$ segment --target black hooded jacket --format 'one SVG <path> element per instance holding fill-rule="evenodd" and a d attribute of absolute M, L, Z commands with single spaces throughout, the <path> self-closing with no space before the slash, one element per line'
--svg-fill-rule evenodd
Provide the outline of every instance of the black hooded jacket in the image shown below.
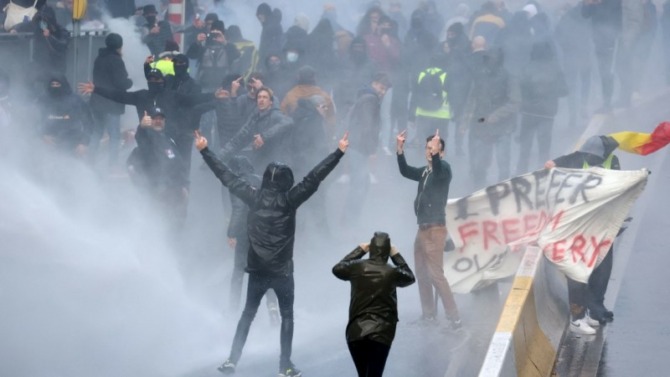
<path fill-rule="evenodd" d="M 96 87 L 101 87 L 123 91 L 130 89 L 133 84 L 132 80 L 128 77 L 128 73 L 126 67 L 122 58 L 118 51 L 106 47 L 100 49 L 97 57 L 95 60 L 93 70 L 93 82 Z M 105 98 L 97 94 L 92 94 L 90 102 L 91 109 L 97 113 L 112 114 L 123 114 L 125 109 L 124 105 Z"/>
<path fill-rule="evenodd" d="M 224 186 L 228 187 L 231 194 L 240 198 L 249 206 L 250 210 L 247 222 L 250 244 L 246 272 L 277 276 L 290 276 L 293 272 L 293 253 L 297 208 L 317 191 L 319 185 L 336 166 L 344 153 L 338 149 L 329 155 L 307 174 L 300 183 L 294 186 L 293 173 L 289 167 L 283 164 L 274 162 L 267 166 L 260 188 L 252 185 L 234 173 L 207 148 L 201 151 L 204 160 Z"/>
<path fill-rule="evenodd" d="M 247 227 L 247 220 L 249 211 L 249 207 L 238 197 L 234 195 L 230 195 L 231 205 L 232 210 L 229 224 L 227 230 L 227 237 L 232 238 L 247 237 L 248 230 Z M 260 186 L 262 182 L 261 177 L 255 174 L 253 167 L 248 159 L 243 156 L 235 156 L 229 160 L 228 164 L 232 171 L 240 177 L 256 187 Z"/>
<path fill-rule="evenodd" d="M 41 135 L 51 137 L 58 147 L 68 150 L 74 149 L 78 145 L 88 145 L 90 137 L 93 121 L 91 113 L 87 105 L 80 97 L 73 93 L 71 88 L 64 76 L 55 76 L 48 82 L 57 81 L 61 83 L 61 87 L 56 89 L 48 88 L 47 93 L 38 99 L 38 105 L 41 112 Z"/>
<path fill-rule="evenodd" d="M 416 281 L 413 273 L 402 256 L 398 253 L 391 257 L 394 267 L 387 263 L 390 252 L 390 239 L 388 244 L 380 247 L 373 242 L 370 245 L 370 254 L 369 259 L 361 259 L 366 253 L 360 246 L 356 248 L 333 267 L 333 274 L 339 279 L 351 282 L 351 292 L 349 314 L 349 320 L 346 331 L 347 342 L 351 342 L 367 338 L 390 346 L 394 338 L 398 317 L 396 287 L 407 287 Z"/>

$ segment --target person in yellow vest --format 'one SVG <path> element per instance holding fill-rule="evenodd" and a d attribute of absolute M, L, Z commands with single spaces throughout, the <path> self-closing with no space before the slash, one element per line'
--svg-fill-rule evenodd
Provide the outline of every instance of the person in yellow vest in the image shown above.
<path fill-rule="evenodd" d="M 570 331 L 581 334 L 590 335 L 597 333 L 594 327 L 598 327 L 602 323 L 613 321 L 613 312 L 604 307 L 604 298 L 611 273 L 613 262 L 613 247 L 611 247 L 603 260 L 593 271 L 587 284 L 581 283 L 568 278 L 568 292 L 571 315 Z M 618 143 L 611 137 L 602 135 L 596 135 L 587 139 L 578 151 L 545 162 L 545 168 L 549 169 L 556 167 L 589 169 L 589 167 L 598 166 L 607 169 L 620 170 L 619 158 L 612 152 L 618 147 Z"/>
<path fill-rule="evenodd" d="M 166 41 L 165 51 L 158 55 L 158 59 L 151 62 L 149 68 L 150 69 L 156 69 L 160 71 L 165 76 L 171 75 L 174 76 L 175 74 L 173 60 L 174 57 L 179 54 L 179 46 L 176 42 L 172 41 Z M 146 72 L 146 66 L 145 68 L 145 74 Z"/>
<path fill-rule="evenodd" d="M 437 66 L 436 57 L 431 59 L 431 67 L 420 72 L 413 85 L 410 105 L 409 122 L 416 124 L 416 135 L 433 134 L 437 128 L 446 140 L 447 131 L 447 127 L 452 116 L 448 100 L 447 86 L 447 72 Z"/>

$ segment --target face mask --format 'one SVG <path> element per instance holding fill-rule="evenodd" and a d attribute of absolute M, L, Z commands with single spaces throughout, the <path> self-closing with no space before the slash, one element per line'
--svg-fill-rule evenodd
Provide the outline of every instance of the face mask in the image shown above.
<path fill-rule="evenodd" d="M 188 73 L 188 66 L 185 64 L 181 64 L 179 65 L 174 65 L 174 68 L 175 76 L 180 77 L 186 76 Z"/>
<path fill-rule="evenodd" d="M 49 94 L 52 96 L 57 97 L 62 96 L 65 92 L 64 88 L 62 86 L 58 87 L 51 87 L 51 85 L 48 89 Z"/>
<path fill-rule="evenodd" d="M 145 20 L 146 19 L 148 24 L 152 25 L 155 24 L 156 20 L 156 16 L 154 15 L 150 16 L 145 16 Z"/>
<path fill-rule="evenodd" d="M 161 92 L 164 88 L 164 82 L 148 82 L 148 88 L 150 93 L 156 94 Z"/>
<path fill-rule="evenodd" d="M 287 61 L 291 63 L 294 63 L 298 61 L 299 55 L 298 53 L 294 52 L 288 52 L 287 55 Z"/>

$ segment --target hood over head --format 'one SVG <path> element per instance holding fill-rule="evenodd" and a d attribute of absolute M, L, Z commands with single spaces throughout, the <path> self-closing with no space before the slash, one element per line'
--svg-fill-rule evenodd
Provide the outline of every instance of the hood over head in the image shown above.
<path fill-rule="evenodd" d="M 54 75 L 48 80 L 47 85 L 47 90 L 50 95 L 55 96 L 62 96 L 72 94 L 72 90 L 69 83 L 64 75 Z M 52 87 L 52 83 L 57 82 L 61 85 L 58 87 Z"/>
<path fill-rule="evenodd" d="M 123 40 L 122 36 L 116 33 L 111 33 L 107 35 L 105 39 L 105 43 L 106 47 L 112 50 L 117 50 L 123 46 Z"/>
<path fill-rule="evenodd" d="M 618 147 L 618 143 L 611 137 L 603 135 L 596 135 L 588 138 L 580 148 L 579 151 L 594 157 L 592 158 L 587 157 L 587 162 L 591 165 L 599 165 Z"/>
<path fill-rule="evenodd" d="M 267 189 L 280 192 L 285 192 L 292 188 L 294 183 L 294 177 L 291 168 L 287 165 L 280 162 L 271 162 L 267 167 L 263 175 L 261 189 Z"/>
<path fill-rule="evenodd" d="M 391 247 L 391 242 L 390 238 L 388 234 L 384 232 L 376 231 L 370 242 L 369 249 L 369 258 L 375 260 L 382 261 L 386 263 L 389 259 Z"/>

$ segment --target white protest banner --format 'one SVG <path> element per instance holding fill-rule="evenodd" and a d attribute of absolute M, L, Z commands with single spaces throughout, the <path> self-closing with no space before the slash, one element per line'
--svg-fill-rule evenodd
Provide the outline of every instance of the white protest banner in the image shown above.
<path fill-rule="evenodd" d="M 649 172 L 645 169 L 633 171 L 609 170 L 595 167 L 586 170 L 559 168 L 540 170 L 505 181 L 478 191 L 466 197 L 450 201 L 446 207 L 447 227 L 457 249 L 445 256 L 445 274 L 454 292 L 465 293 L 514 274 L 521 258 L 521 246 L 535 242 L 543 251 L 544 255 L 569 277 L 577 281 L 586 282 L 592 271 L 607 253 L 619 229 L 635 200 L 645 187 Z"/>

